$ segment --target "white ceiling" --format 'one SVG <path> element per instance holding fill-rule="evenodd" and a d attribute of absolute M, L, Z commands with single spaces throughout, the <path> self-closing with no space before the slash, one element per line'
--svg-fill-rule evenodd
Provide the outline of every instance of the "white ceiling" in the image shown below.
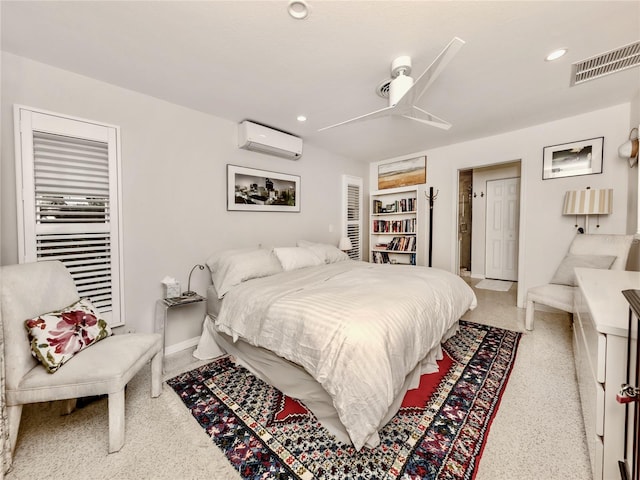
<path fill-rule="evenodd" d="M 252 1 L 105 1 L 36 1 L 1 1 L 2 50 L 30 58 L 236 122 L 249 119 L 304 137 L 305 142 L 363 162 L 380 160 L 529 126 L 631 100 L 640 87 L 640 68 L 634 68 L 570 88 L 571 63 L 640 40 L 640 1 L 473 1 L 342 1 L 308 0 L 311 15 L 305 20 L 293 20 L 287 13 L 288 0 Z M 387 100 L 375 95 L 376 86 L 388 77 L 391 60 L 400 55 L 412 56 L 414 79 L 423 71 L 455 35 L 467 43 L 418 103 L 422 108 L 454 124 L 448 132 L 401 118 L 381 118 L 321 132 L 317 129 L 387 106 Z M 559 47 L 569 48 L 568 55 L 555 62 L 544 62 L 545 55 Z M 301 113 L 309 119 L 303 125 L 295 119 Z"/>

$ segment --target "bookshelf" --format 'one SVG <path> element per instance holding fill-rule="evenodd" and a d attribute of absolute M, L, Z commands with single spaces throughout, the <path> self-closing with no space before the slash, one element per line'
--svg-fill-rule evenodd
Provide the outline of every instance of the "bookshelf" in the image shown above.
<path fill-rule="evenodd" d="M 421 196 L 425 197 L 421 189 L 415 187 L 373 191 L 370 195 L 369 261 L 373 263 L 386 263 L 410 265 L 423 265 L 424 261 L 421 253 L 422 247 L 419 232 L 419 217 L 418 213 L 423 207 Z"/>

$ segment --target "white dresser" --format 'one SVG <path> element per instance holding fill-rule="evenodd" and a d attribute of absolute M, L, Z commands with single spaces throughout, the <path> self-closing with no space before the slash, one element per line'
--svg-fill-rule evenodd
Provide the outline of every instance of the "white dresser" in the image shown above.
<path fill-rule="evenodd" d="M 616 401 L 616 395 L 626 377 L 626 361 L 629 306 L 621 292 L 627 289 L 640 289 L 640 272 L 576 268 L 576 275 L 578 286 L 575 297 L 574 334 L 574 355 L 587 441 L 594 479 L 599 480 L 620 480 L 618 462 L 623 458 L 625 407 Z"/>

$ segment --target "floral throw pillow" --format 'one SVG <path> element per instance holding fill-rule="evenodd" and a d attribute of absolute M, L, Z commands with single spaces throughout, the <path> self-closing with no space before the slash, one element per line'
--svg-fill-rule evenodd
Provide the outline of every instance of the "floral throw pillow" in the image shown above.
<path fill-rule="evenodd" d="M 109 336 L 112 332 L 106 321 L 100 317 L 98 312 L 88 299 L 82 299 L 76 303 L 59 311 L 51 312 L 25 321 L 33 356 L 42 363 L 49 373 L 53 373 L 77 353 L 100 340 Z"/>

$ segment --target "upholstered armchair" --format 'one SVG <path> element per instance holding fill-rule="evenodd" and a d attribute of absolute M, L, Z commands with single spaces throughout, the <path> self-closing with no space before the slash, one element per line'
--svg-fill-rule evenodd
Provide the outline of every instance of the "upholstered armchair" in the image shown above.
<path fill-rule="evenodd" d="M 579 267 L 625 270 L 634 235 L 598 234 L 577 234 L 571 244 L 568 252 L 549 284 L 541 285 L 529 288 L 527 292 L 525 326 L 527 330 L 533 330 L 535 304 L 541 304 L 574 314 L 574 294 L 576 289 L 574 268 Z"/>
<path fill-rule="evenodd" d="M 144 365 L 151 361 L 151 397 L 158 397 L 162 390 L 162 347 L 160 335 L 135 333 L 110 335 L 104 334 L 99 340 L 74 354 L 51 374 L 32 354 L 31 336 L 28 332 L 24 322 L 32 318 L 38 327 L 49 312 L 58 312 L 80 301 L 73 279 L 64 265 L 57 260 L 0 267 L 0 283 L 1 320 L 4 338 L 6 401 L 11 448 L 14 453 L 24 404 L 69 399 L 108 394 L 109 435 L 108 450 L 110 454 L 121 449 L 125 440 L 125 386 Z M 85 333 L 77 333 L 75 339 L 71 334 L 65 338 L 80 344 L 87 343 Z M 85 323 L 100 324 L 102 331 L 109 330 L 105 321 L 88 320 L 84 316 Z"/>

